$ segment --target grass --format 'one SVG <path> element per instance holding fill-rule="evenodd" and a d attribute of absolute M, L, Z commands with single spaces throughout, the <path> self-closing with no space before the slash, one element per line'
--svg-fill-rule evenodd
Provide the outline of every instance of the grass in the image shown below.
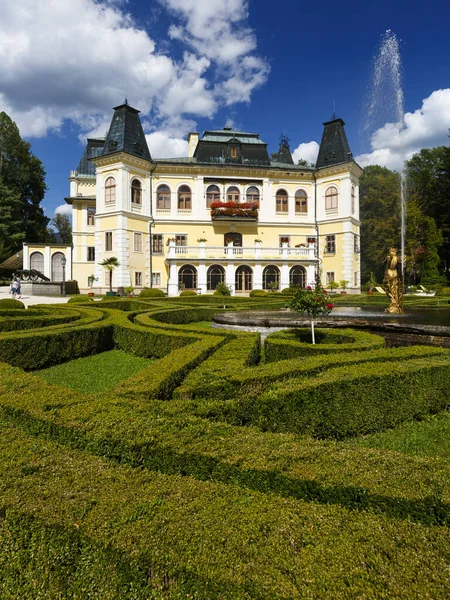
<path fill-rule="evenodd" d="M 450 412 L 446 411 L 438 414 L 427 417 L 424 421 L 418 422 L 406 422 L 394 429 L 379 433 L 356 438 L 350 442 L 351 444 L 371 448 L 382 448 L 386 450 L 398 452 L 409 455 L 424 456 L 432 456 L 450 459 Z"/>
<path fill-rule="evenodd" d="M 147 367 L 152 361 L 146 358 L 137 357 L 120 350 L 113 350 L 96 355 L 78 359 L 39 371 L 34 374 L 50 384 L 61 385 L 82 393 L 99 393 L 107 391 L 113 388 L 121 381 L 129 378 Z"/>

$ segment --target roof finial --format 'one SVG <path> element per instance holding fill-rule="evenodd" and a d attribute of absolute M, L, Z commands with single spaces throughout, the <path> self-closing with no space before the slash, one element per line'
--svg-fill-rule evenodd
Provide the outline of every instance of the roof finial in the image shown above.
<path fill-rule="evenodd" d="M 127 98 L 125 98 L 124 105 L 128 105 L 128 101 Z"/>
<path fill-rule="evenodd" d="M 333 113 L 332 120 L 336 120 L 336 102 L 337 101 L 333 100 Z"/>

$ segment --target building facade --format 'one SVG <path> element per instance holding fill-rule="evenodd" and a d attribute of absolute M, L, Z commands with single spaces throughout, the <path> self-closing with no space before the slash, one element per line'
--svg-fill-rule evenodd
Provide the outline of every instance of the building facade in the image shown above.
<path fill-rule="evenodd" d="M 77 170 L 70 173 L 70 195 L 65 199 L 73 208 L 73 249 L 65 250 L 72 278 L 77 280 L 80 290 L 106 291 L 109 286 L 109 273 L 100 264 L 105 258 L 116 257 L 121 265 L 113 271 L 113 289 L 157 287 L 174 296 L 184 289 L 192 289 L 204 294 L 213 292 L 219 282 L 229 284 L 233 294 L 247 294 L 253 289 L 283 289 L 293 284 L 306 286 L 314 283 L 316 272 L 320 272 L 324 287 L 332 281 L 347 281 L 347 290 L 356 293 L 360 290 L 359 221 L 359 180 L 362 170 L 352 158 L 341 118 L 325 123 L 316 167 L 294 165 L 286 138 L 282 140 L 275 160 L 269 156 L 266 144 L 255 134 L 235 131 L 227 127 L 222 130 L 189 134 L 189 157 L 173 159 L 152 159 L 139 118 L 139 112 L 126 103 L 116 108 L 106 139 L 89 139 Z M 53 256 L 62 252 L 62 248 L 24 246 L 24 269 L 44 264 L 47 277 L 54 271 Z"/>

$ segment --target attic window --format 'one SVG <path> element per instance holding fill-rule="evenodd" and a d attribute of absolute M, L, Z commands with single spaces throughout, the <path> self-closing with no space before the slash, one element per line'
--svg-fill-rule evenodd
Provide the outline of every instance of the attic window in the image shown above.
<path fill-rule="evenodd" d="M 237 151 L 236 147 L 232 147 L 231 150 L 231 158 L 237 158 Z"/>
<path fill-rule="evenodd" d="M 115 140 L 110 140 L 108 146 L 109 150 L 115 150 L 117 148 L 118 142 Z"/>

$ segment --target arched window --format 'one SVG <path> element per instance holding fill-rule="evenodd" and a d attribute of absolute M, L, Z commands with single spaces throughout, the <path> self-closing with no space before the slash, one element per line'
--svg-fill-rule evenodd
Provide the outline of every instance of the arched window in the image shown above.
<path fill-rule="evenodd" d="M 33 269 L 40 272 L 40 273 L 44 274 L 44 255 L 40 252 L 33 252 L 30 256 L 30 269 Z"/>
<path fill-rule="evenodd" d="M 178 280 L 180 289 L 197 289 L 197 270 L 191 265 L 185 265 L 180 268 L 179 273 Z"/>
<path fill-rule="evenodd" d="M 278 290 L 280 285 L 280 272 L 278 268 L 274 266 L 267 266 L 263 272 L 263 289 L 268 290 Z"/>
<path fill-rule="evenodd" d="M 116 183 L 114 178 L 112 177 L 108 177 L 105 182 L 105 203 L 115 203 L 116 199 Z"/>
<path fill-rule="evenodd" d="M 178 191 L 178 209 L 187 210 L 191 210 L 191 190 L 187 185 L 182 185 Z"/>
<path fill-rule="evenodd" d="M 52 255 L 51 264 L 51 277 L 52 281 L 62 281 L 63 277 L 63 272 L 62 261 L 64 254 L 60 252 L 57 252 Z"/>
<path fill-rule="evenodd" d="M 287 213 L 288 211 L 288 194 L 286 190 L 282 189 L 281 189 L 277 191 L 276 196 L 276 212 L 279 213 Z"/>
<path fill-rule="evenodd" d="M 211 291 L 215 290 L 218 284 L 225 282 L 225 270 L 222 266 L 218 265 L 212 265 L 207 272 L 207 290 Z"/>
<path fill-rule="evenodd" d="M 236 147 L 232 147 L 231 150 L 231 158 L 235 159 L 236 157 L 237 159 L 237 149 Z"/>
<path fill-rule="evenodd" d="M 306 288 L 306 271 L 304 267 L 300 266 L 296 266 L 290 269 L 290 286 L 299 286 L 302 288 Z"/>
<path fill-rule="evenodd" d="M 240 202 L 240 192 L 237 186 L 230 186 L 227 190 L 227 201 Z"/>
<path fill-rule="evenodd" d="M 326 190 L 325 199 L 325 208 L 326 210 L 330 210 L 337 209 L 338 207 L 338 190 L 335 186 L 331 186 Z"/>
<path fill-rule="evenodd" d="M 131 185 L 131 201 L 133 204 L 140 205 L 142 204 L 142 189 L 141 182 L 137 179 L 133 179 Z"/>
<path fill-rule="evenodd" d="M 164 210 L 170 210 L 171 204 L 171 195 L 170 188 L 166 185 L 162 185 L 158 186 L 157 191 L 157 209 Z"/>
<path fill-rule="evenodd" d="M 308 212 L 307 199 L 307 195 L 305 191 L 303 190 L 298 190 L 295 194 L 295 213 L 302 213 L 304 214 Z"/>
<path fill-rule="evenodd" d="M 252 282 L 253 270 L 249 267 L 244 265 L 239 267 L 236 271 L 235 280 L 235 288 L 237 292 L 247 291 L 251 291 L 253 283 Z"/>
<path fill-rule="evenodd" d="M 218 186 L 216 185 L 209 185 L 206 191 L 206 205 L 208 209 L 210 207 L 212 202 L 220 201 L 220 190 Z"/>
<path fill-rule="evenodd" d="M 353 215 L 355 212 L 355 205 L 356 207 L 355 198 L 355 188 L 356 187 L 352 186 L 351 191 L 351 211 Z"/>
<path fill-rule="evenodd" d="M 249 202 L 254 203 L 259 205 L 260 195 L 259 189 L 254 186 L 252 186 L 247 189 L 246 196 L 246 201 Z"/>

